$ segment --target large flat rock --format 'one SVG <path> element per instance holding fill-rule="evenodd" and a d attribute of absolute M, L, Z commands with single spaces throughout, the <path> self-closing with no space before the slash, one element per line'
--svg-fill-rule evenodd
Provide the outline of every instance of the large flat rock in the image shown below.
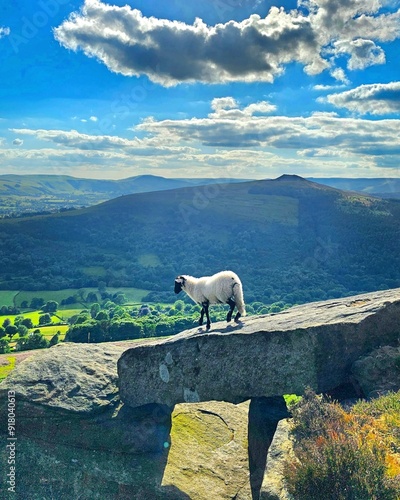
<path fill-rule="evenodd" d="M 382 345 L 396 345 L 400 330 L 400 288 L 294 307 L 278 314 L 244 318 L 243 325 L 227 327 L 226 322 L 214 323 L 210 332 L 200 328 L 191 329 L 171 338 L 156 341 L 147 345 L 137 345 L 123 353 L 118 362 L 119 386 L 121 399 L 132 407 L 152 403 L 165 404 L 171 407 L 177 403 L 216 400 L 239 403 L 253 397 L 267 397 L 291 393 L 302 394 L 307 385 L 318 392 L 329 391 L 348 381 L 352 362 Z"/>

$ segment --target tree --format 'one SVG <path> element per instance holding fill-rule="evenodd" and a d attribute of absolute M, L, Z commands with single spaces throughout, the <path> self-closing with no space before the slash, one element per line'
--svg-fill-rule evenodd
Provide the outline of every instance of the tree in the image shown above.
<path fill-rule="evenodd" d="M 10 352 L 11 350 L 8 339 L 5 336 L 4 338 L 0 338 L 0 354 L 2 354 Z"/>
<path fill-rule="evenodd" d="M 51 317 L 49 313 L 45 313 L 39 317 L 39 325 L 41 326 L 51 324 L 52 320 L 51 321 Z"/>
<path fill-rule="evenodd" d="M 17 333 L 18 333 L 18 328 L 14 325 L 9 324 L 5 329 L 6 333 L 10 338 L 10 340 L 11 340 L 13 336 Z"/>
<path fill-rule="evenodd" d="M 31 318 L 24 318 L 22 322 L 20 323 L 25 326 L 29 329 L 32 329 L 34 326 Z"/>
<path fill-rule="evenodd" d="M 109 320 L 109 315 L 107 311 L 99 311 L 95 318 L 97 320 L 95 321 L 100 321 Z"/>
<path fill-rule="evenodd" d="M 127 302 L 127 300 L 126 295 L 122 292 L 118 292 L 113 295 L 112 300 L 117 304 L 121 305 Z"/>
<path fill-rule="evenodd" d="M 23 323 L 19 324 L 17 328 L 18 328 L 18 332 L 20 336 L 24 336 L 28 334 L 28 328 L 24 325 L 22 324 Z"/>
<path fill-rule="evenodd" d="M 86 301 L 88 303 L 93 303 L 97 302 L 98 298 L 96 293 L 93 292 L 89 292 L 87 296 Z"/>
<path fill-rule="evenodd" d="M 39 309 L 43 306 L 45 302 L 43 298 L 34 297 L 31 301 L 30 306 L 31 309 L 35 309 L 35 310 Z"/>
<path fill-rule="evenodd" d="M 24 316 L 20 315 L 19 315 L 15 317 L 14 321 L 14 325 L 18 327 L 22 322 L 24 320 Z"/>
<path fill-rule="evenodd" d="M 50 339 L 49 346 L 50 347 L 59 343 L 59 336 L 60 332 L 59 331 Z"/>
<path fill-rule="evenodd" d="M 18 339 L 16 345 L 16 351 L 23 351 L 27 350 L 44 348 L 48 347 L 48 342 L 42 335 L 37 329 L 36 331 Z"/>
<path fill-rule="evenodd" d="M 8 318 L 6 318 L 3 322 L 3 328 L 7 328 L 7 326 L 11 325 L 11 320 Z"/>
<path fill-rule="evenodd" d="M 84 311 L 82 311 L 77 317 L 75 321 L 76 326 L 77 325 L 82 324 L 86 322 L 90 319 L 89 314 L 88 312 Z"/>
<path fill-rule="evenodd" d="M 52 300 L 50 301 L 49 301 L 42 307 L 42 311 L 48 313 L 55 313 L 57 310 L 59 305 L 56 301 Z"/>
<path fill-rule="evenodd" d="M 100 311 L 101 309 L 101 307 L 99 303 L 95 302 L 96 303 L 93 303 L 90 310 L 90 314 L 92 318 L 95 318 Z"/>
<path fill-rule="evenodd" d="M 183 311 L 185 304 L 183 300 L 177 300 L 174 304 L 174 306 L 177 312 L 178 311 Z"/>

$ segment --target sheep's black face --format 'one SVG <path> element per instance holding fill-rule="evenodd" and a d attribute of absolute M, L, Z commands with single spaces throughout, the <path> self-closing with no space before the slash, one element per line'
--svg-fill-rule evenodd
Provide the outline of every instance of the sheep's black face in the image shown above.
<path fill-rule="evenodd" d="M 180 277 L 179 277 L 175 279 L 175 283 L 174 290 L 175 294 L 179 294 L 182 290 L 184 283 L 184 278 Z"/>

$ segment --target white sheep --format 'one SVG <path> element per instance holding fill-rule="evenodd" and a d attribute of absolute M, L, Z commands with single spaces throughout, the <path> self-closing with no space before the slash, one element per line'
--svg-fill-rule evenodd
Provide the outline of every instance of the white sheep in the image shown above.
<path fill-rule="evenodd" d="M 177 295 L 182 290 L 188 294 L 194 301 L 202 306 L 199 325 L 203 324 L 204 313 L 206 314 L 207 322 L 206 327 L 209 331 L 211 324 L 209 314 L 209 304 L 228 304 L 230 309 L 227 315 L 227 323 L 231 320 L 233 311 L 236 305 L 238 311 L 234 319 L 235 323 L 239 323 L 239 318 L 246 315 L 245 304 L 244 304 L 242 284 L 238 276 L 233 271 L 223 271 L 211 276 L 197 278 L 186 275 L 181 275 L 176 278 L 174 290 Z"/>

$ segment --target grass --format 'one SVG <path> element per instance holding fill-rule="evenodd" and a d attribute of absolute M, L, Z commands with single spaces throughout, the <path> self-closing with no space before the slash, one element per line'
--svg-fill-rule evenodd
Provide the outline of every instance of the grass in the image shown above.
<path fill-rule="evenodd" d="M 0 291 L 0 307 L 4 305 L 7 306 L 13 306 L 14 304 L 14 300 L 15 296 L 20 292 L 16 291 L 10 290 L 6 290 L 4 291 Z"/>
<path fill-rule="evenodd" d="M 161 265 L 161 262 L 159 258 L 156 254 L 152 254 L 151 253 L 147 254 L 143 254 L 138 257 L 138 261 L 141 266 L 146 267 L 155 267 Z"/>
<path fill-rule="evenodd" d="M 40 331 L 44 337 L 48 340 L 49 340 L 58 332 L 60 332 L 59 337 L 59 341 L 64 340 L 65 336 L 66 333 L 69 327 L 68 325 L 51 325 L 44 327 L 40 327 Z"/>
<path fill-rule="evenodd" d="M 295 460 L 291 458 L 286 461 L 284 474 L 289 493 L 298 500 L 324 500 L 331 497 L 340 500 L 368 499 L 375 500 L 400 500 L 400 391 L 368 402 L 359 402 L 347 412 L 337 403 L 307 390 L 302 399 L 292 409 L 294 426 L 293 431 Z"/>
<path fill-rule="evenodd" d="M 151 291 L 149 290 L 134 288 L 123 287 L 121 288 L 107 288 L 106 292 L 113 294 L 120 292 L 124 293 L 126 297 L 129 304 L 142 302 L 142 299 Z"/>
<path fill-rule="evenodd" d="M 59 303 L 64 299 L 73 296 L 79 292 L 83 292 L 85 296 L 90 292 L 99 293 L 97 288 L 85 288 L 81 289 L 66 289 L 53 291 L 47 290 L 12 292 L 8 293 L 14 293 L 17 307 L 21 307 L 21 303 L 25 301 L 29 304 L 33 298 L 43 298 L 45 302 L 53 300 Z M 148 294 L 151 290 L 124 287 L 122 288 L 107 288 L 106 292 L 113 294 L 119 292 L 121 292 L 125 294 L 129 302 L 140 302 L 144 296 Z M 80 309 L 85 308 L 80 303 L 76 306 Z M 86 307 L 90 308 L 89 303 Z M 8 297 L 5 294 L 4 297 Z M 1 293 L 7 293 L 5 292 L 0 292 Z"/>
<path fill-rule="evenodd" d="M 214 218 L 216 214 L 224 214 L 227 210 L 239 220 L 245 220 L 249 219 L 262 223 L 279 223 L 292 226 L 296 226 L 299 220 L 298 211 L 298 201 L 291 197 L 276 195 L 267 195 L 253 194 L 250 199 L 247 193 L 235 195 L 239 197 L 239 199 L 235 197 L 235 203 L 232 203 L 232 199 L 228 193 L 223 193 L 216 199 L 211 200 L 206 210 L 211 210 Z"/>
<path fill-rule="evenodd" d="M 81 268 L 82 272 L 87 276 L 97 277 L 98 278 L 102 278 L 106 275 L 106 271 L 103 266 L 87 266 Z"/>
<path fill-rule="evenodd" d="M 32 311 L 34 312 L 29 312 L 21 314 L 24 318 L 28 318 L 31 319 L 35 327 L 39 327 L 39 317 L 44 313 L 40 311 Z M 14 324 L 14 321 L 17 316 L 18 315 L 8 315 L 4 316 L 0 316 L 0 324 L 1 326 L 5 319 L 10 319 L 11 323 Z M 52 322 L 59 322 L 60 320 L 56 316 L 52 315 L 51 316 Z"/>
<path fill-rule="evenodd" d="M 0 355 L 0 381 L 6 378 L 10 372 L 14 369 L 16 361 L 16 357 L 12 355 L 8 354 L 4 355 Z"/>

